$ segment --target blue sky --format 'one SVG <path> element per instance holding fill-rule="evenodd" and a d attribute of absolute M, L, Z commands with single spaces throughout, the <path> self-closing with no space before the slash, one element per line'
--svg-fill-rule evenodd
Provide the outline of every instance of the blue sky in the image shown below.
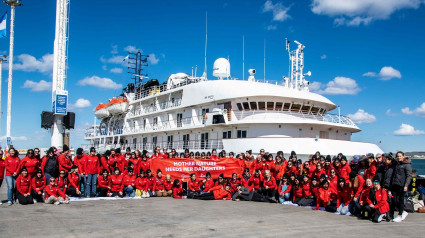
<path fill-rule="evenodd" d="M 212 63 L 218 57 L 229 57 L 232 68 L 232 77 L 242 78 L 242 37 L 245 36 L 245 69 L 257 68 L 257 78 L 263 78 L 263 45 L 266 40 L 266 78 L 270 80 L 281 80 L 288 71 L 288 59 L 283 39 L 297 40 L 305 45 L 305 70 L 312 70 L 311 90 L 323 94 L 341 107 L 341 114 L 351 114 L 363 131 L 352 136 L 352 140 L 379 143 L 383 150 L 425 151 L 425 101 L 422 70 L 425 63 L 425 0 L 402 0 L 389 2 L 385 0 L 310 0 L 256 1 L 252 0 L 180 1 L 142 1 L 130 0 L 123 4 L 113 0 L 93 1 L 81 1 L 71 0 L 68 80 L 66 86 L 69 91 L 69 101 L 77 114 L 76 129 L 72 132 L 71 145 L 76 147 L 85 142 L 82 138 L 84 130 L 94 119 L 93 108 L 99 103 L 119 94 L 122 87 L 130 81 L 126 65 L 122 65 L 122 58 L 127 55 L 126 50 L 140 49 L 146 54 L 150 54 L 149 76 L 163 82 L 171 73 L 182 72 L 190 73 L 193 66 L 198 65 L 198 72 L 203 72 L 205 35 L 205 13 L 208 12 L 208 77 L 212 79 Z M 52 60 L 56 1 L 27 1 L 16 10 L 15 41 L 15 63 L 13 83 L 12 134 L 14 144 L 17 148 L 46 147 L 51 143 L 48 131 L 40 128 L 40 114 L 42 110 L 50 110 L 51 103 Z M 7 68 L 4 64 L 3 71 L 1 136 L 5 135 L 6 126 L 7 84 Z M 0 53 L 8 55 L 9 37 L 0 39 Z M 7 5 L 0 4 L 0 15 L 9 9 Z M 0 143 L 5 146 L 5 138 Z"/>

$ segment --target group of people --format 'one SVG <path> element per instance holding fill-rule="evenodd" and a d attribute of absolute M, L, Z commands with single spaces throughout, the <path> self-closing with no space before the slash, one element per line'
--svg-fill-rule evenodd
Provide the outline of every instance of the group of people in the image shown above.
<path fill-rule="evenodd" d="M 194 153 L 187 150 L 179 155 L 174 148 L 169 154 L 166 148 L 156 147 L 151 155 L 146 151 L 133 151 L 129 148 L 122 154 L 120 148 L 109 150 L 101 155 L 96 153 L 95 147 L 90 148 L 89 154 L 85 154 L 82 148 L 77 148 L 75 156 L 71 157 L 69 147 L 65 145 L 60 153 L 53 147 L 40 159 L 40 149 L 30 149 L 21 161 L 15 149 L 9 148 L 6 157 L 0 149 L 0 187 L 5 173 L 8 190 L 8 205 L 18 202 L 23 205 L 41 202 L 52 204 L 69 203 L 69 197 L 138 197 L 142 198 L 171 196 L 177 199 L 185 198 L 207 200 L 223 200 L 269 202 L 300 206 L 310 206 L 316 210 L 325 210 L 336 214 L 357 216 L 379 222 L 383 220 L 398 222 L 403 221 L 408 214 L 404 209 L 405 195 L 411 191 L 412 169 L 410 160 L 401 152 L 385 154 L 353 156 L 350 161 L 341 153 L 336 156 L 324 156 L 317 152 L 306 161 L 299 160 L 293 150 L 287 160 L 281 150 L 274 155 L 262 149 L 255 158 L 250 150 L 235 156 L 232 151 L 227 155 L 224 150 L 219 153 L 214 149 L 209 153 Z M 205 178 L 198 178 L 192 173 L 188 182 L 172 179 L 169 174 L 164 175 L 161 170 L 151 171 L 150 162 L 154 159 L 185 158 L 219 160 L 223 158 L 232 158 L 238 161 L 241 167 L 242 174 L 233 173 L 229 179 L 222 174 L 214 179 L 208 171 Z"/>

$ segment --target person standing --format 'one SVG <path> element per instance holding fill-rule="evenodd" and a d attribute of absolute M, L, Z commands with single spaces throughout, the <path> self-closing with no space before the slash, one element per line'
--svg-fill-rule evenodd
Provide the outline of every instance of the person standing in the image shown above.
<path fill-rule="evenodd" d="M 33 178 L 36 174 L 37 169 L 40 167 L 40 163 L 38 159 L 35 157 L 34 156 L 34 150 L 30 149 L 27 152 L 26 157 L 24 158 L 20 161 L 18 170 L 21 170 L 24 166 L 27 168 L 29 176 Z"/>
<path fill-rule="evenodd" d="M 93 197 L 96 195 L 96 191 L 97 175 L 99 174 L 100 170 L 100 164 L 98 156 L 96 156 L 96 151 L 94 147 L 90 147 L 90 155 L 88 155 L 85 161 L 84 169 L 86 178 L 85 177 L 86 181 L 85 193 L 86 197 Z"/>
<path fill-rule="evenodd" d="M 58 162 L 55 154 L 54 153 L 54 148 L 52 147 L 48 149 L 47 154 L 47 155 L 43 157 L 41 167 L 43 173 L 46 178 L 46 181 L 50 181 L 51 176 L 56 178 L 56 174 L 58 170 Z"/>
<path fill-rule="evenodd" d="M 68 173 L 70 170 L 73 164 L 71 159 L 69 155 L 69 148 L 66 144 L 64 145 L 63 146 L 63 152 L 59 155 L 58 159 L 59 167 L 59 171 L 63 170 L 66 173 Z"/>
<path fill-rule="evenodd" d="M 407 217 L 408 213 L 404 209 L 404 197 L 407 191 L 412 178 L 412 172 L 411 161 L 405 158 L 404 153 L 400 151 L 395 155 L 397 162 L 393 170 L 392 182 L 390 190 L 390 194 L 393 198 L 391 204 L 391 212 L 392 218 L 396 207 L 398 210 L 398 216 L 393 219 L 394 222 L 401 222 Z"/>
<path fill-rule="evenodd" d="M 19 157 L 16 154 L 16 152 L 14 148 L 10 148 L 8 151 L 8 155 L 5 160 L 6 177 L 6 181 L 8 189 L 8 205 L 10 206 L 16 198 L 16 179 L 18 176 L 18 172 L 19 172 L 18 168 L 20 161 Z"/>

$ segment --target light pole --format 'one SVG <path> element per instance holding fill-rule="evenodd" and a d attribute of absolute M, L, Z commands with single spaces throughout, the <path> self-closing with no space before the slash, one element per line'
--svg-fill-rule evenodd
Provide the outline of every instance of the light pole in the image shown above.
<path fill-rule="evenodd" d="M 1 104 L 2 88 L 2 63 L 8 60 L 6 58 L 7 56 L 6 55 L 2 55 L 1 57 L 0 55 L 0 137 L 1 135 L 1 113 L 2 115 L 1 108 Z"/>
<path fill-rule="evenodd" d="M 4 0 L 2 1 L 11 7 L 10 35 L 10 39 L 9 60 L 8 85 L 8 94 L 7 115 L 7 126 L 6 131 L 7 143 L 7 147 L 9 148 L 11 144 L 11 116 L 12 94 L 12 90 L 13 68 L 13 61 L 14 39 L 14 34 L 15 12 L 15 7 L 17 6 L 21 6 L 24 4 L 19 3 L 19 0 Z"/>

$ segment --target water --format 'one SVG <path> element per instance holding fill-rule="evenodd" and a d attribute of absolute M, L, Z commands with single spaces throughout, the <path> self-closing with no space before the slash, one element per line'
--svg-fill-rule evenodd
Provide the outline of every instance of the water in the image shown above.
<path fill-rule="evenodd" d="M 412 169 L 417 171 L 417 175 L 421 175 L 425 176 L 425 159 L 411 159 L 412 161 Z"/>

